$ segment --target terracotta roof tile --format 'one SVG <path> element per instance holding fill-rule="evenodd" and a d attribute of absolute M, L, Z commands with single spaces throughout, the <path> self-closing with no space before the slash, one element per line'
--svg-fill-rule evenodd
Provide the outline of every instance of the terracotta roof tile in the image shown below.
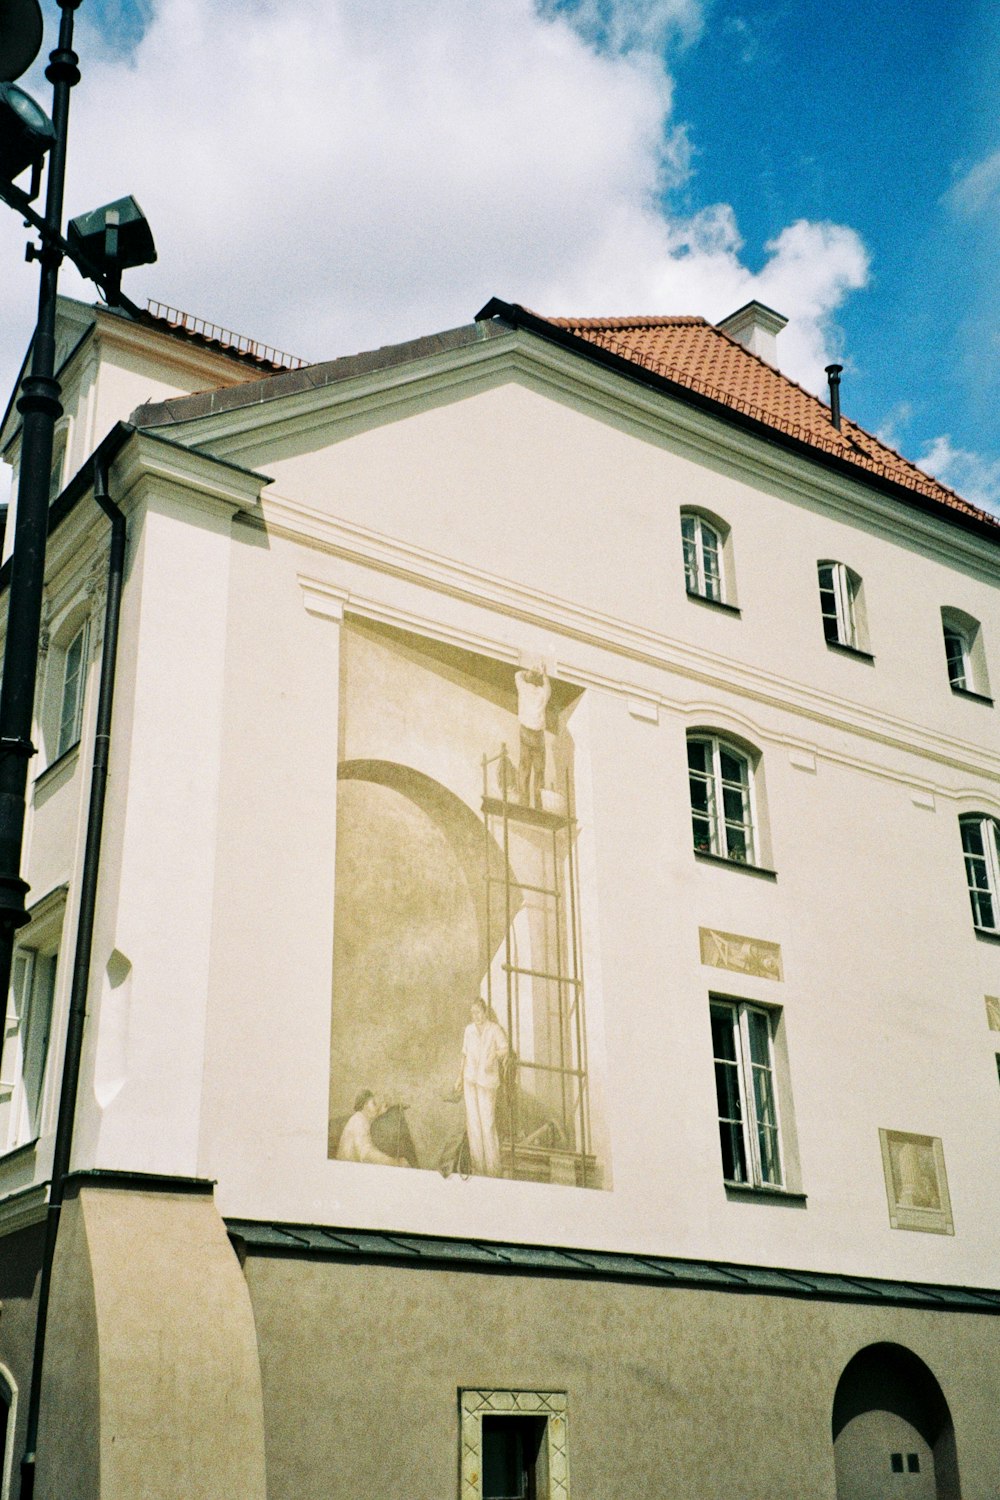
<path fill-rule="evenodd" d="M 689 388 L 869 472 L 876 473 L 949 508 L 980 519 L 1000 529 L 1000 522 L 927 474 L 876 437 L 843 416 L 839 433 L 833 426 L 827 405 L 704 318 L 687 316 L 574 318 L 546 318 L 542 320 L 602 347 L 609 352 Z"/>

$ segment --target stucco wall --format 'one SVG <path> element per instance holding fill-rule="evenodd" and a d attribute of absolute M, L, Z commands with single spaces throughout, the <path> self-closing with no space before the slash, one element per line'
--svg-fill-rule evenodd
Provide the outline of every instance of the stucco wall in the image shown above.
<path fill-rule="evenodd" d="M 1000 1485 L 1000 1456 L 994 1430 L 1000 1395 L 1000 1322 L 990 1318 L 799 1301 L 795 1299 L 472 1273 L 346 1265 L 303 1259 L 250 1256 L 246 1268 L 261 1349 L 270 1500 L 331 1500 L 370 1493 L 391 1500 L 437 1500 L 458 1494 L 458 1389 L 563 1390 L 567 1392 L 570 1493 L 577 1500 L 637 1494 L 680 1500 L 729 1500 L 734 1492 L 749 1499 L 836 1500 L 831 1412 L 840 1372 L 860 1348 L 878 1341 L 900 1342 L 931 1367 L 945 1394 L 954 1420 L 964 1500 L 991 1500 Z"/>
<path fill-rule="evenodd" d="M 163 445 L 115 477 L 129 497 L 131 537 L 105 855 L 78 1139 L 81 1164 L 212 1176 L 227 1214 L 774 1263 L 965 1284 L 994 1282 L 1000 1167 L 995 1154 L 996 1034 L 987 1027 L 983 996 L 1000 994 L 1000 948 L 974 936 L 957 829 L 962 811 L 1000 812 L 995 710 L 950 693 L 940 632 L 940 606 L 963 607 L 982 621 L 995 682 L 1000 626 L 988 544 L 903 510 L 691 413 L 551 364 L 543 376 L 522 366 L 415 381 L 406 398 L 358 393 L 348 411 L 321 408 L 331 393 L 304 394 L 280 426 L 269 407 L 216 419 L 246 429 L 210 440 L 221 454 L 276 475 L 260 507 L 250 478 Z M 614 1194 L 390 1170 L 327 1159 L 342 637 L 346 619 L 478 654 L 509 674 L 522 653 L 543 655 L 577 703 L 572 720 L 589 1015 L 602 1014 L 607 1056 L 604 1111 Z M 707 1008 L 714 992 L 780 1008 L 788 1062 L 785 1129 L 806 1201 L 727 1197 L 721 1171 Z M 760 753 L 759 812 L 776 881 L 697 861 L 692 852 L 684 732 L 707 727 L 750 743 Z M 891 1229 L 879 1150 L 879 1128 L 941 1138 L 952 1200 L 954 1237 Z M 731 524 L 741 615 L 718 614 L 684 595 L 678 510 L 704 504 Z M 816 558 L 838 557 L 863 575 L 874 665 L 830 652 L 822 638 Z M 781 980 L 701 962 L 700 927 L 781 946 Z M 420 713 L 398 705 L 400 758 L 410 735 L 419 764 Z"/>

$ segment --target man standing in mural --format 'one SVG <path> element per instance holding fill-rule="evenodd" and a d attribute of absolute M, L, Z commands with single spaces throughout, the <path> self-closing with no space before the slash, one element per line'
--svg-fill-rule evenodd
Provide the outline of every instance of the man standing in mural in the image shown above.
<path fill-rule="evenodd" d="M 379 1096 L 367 1089 L 361 1091 L 355 1099 L 354 1111 L 345 1124 L 338 1143 L 336 1153 L 337 1160 L 409 1167 L 409 1162 L 405 1156 L 388 1154 L 377 1147 L 372 1138 L 372 1124 L 386 1112 L 387 1107 Z"/>
<path fill-rule="evenodd" d="M 518 670 L 515 674 L 518 702 L 518 718 L 520 726 L 520 743 L 518 777 L 518 797 L 523 804 L 539 808 L 541 804 L 541 793 L 545 772 L 545 736 L 546 710 L 551 691 L 551 687 L 544 665 Z"/>
<path fill-rule="evenodd" d="M 467 1133 L 472 1173 L 499 1177 L 501 1168 L 500 1149 L 495 1120 L 496 1098 L 503 1069 L 509 1057 L 508 1039 L 502 1027 L 490 1016 L 485 1002 L 478 997 L 472 1001 L 471 1020 L 464 1032 L 462 1069 L 456 1082 L 456 1089 L 464 1092 Z"/>

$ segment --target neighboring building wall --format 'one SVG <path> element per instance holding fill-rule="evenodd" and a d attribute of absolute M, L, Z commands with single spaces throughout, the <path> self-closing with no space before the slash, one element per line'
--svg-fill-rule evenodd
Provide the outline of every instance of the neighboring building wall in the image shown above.
<path fill-rule="evenodd" d="M 12 1410 L 7 1433 L 7 1453 L 0 1452 L 0 1494 L 6 1499 L 7 1492 L 3 1487 L 6 1467 L 11 1476 L 15 1475 L 23 1451 L 36 1323 L 38 1275 L 42 1257 L 43 1229 L 37 1222 L 8 1231 L 0 1239 L 0 1376 L 13 1395 Z M 12 1495 L 17 1493 L 16 1487 L 9 1490 Z"/>

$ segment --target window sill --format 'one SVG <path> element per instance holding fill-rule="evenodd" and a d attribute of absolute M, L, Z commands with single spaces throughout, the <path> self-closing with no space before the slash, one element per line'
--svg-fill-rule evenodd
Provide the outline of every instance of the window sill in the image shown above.
<path fill-rule="evenodd" d="M 964 688 L 952 683 L 951 688 L 952 693 L 956 696 L 974 701 L 990 707 L 993 706 L 994 700 L 990 697 L 972 690 Z"/>
<path fill-rule="evenodd" d="M 695 849 L 693 853 L 698 861 L 735 870 L 773 882 L 777 880 L 777 873 L 773 870 L 721 856 L 708 852 Z"/>
<path fill-rule="evenodd" d="M 70 765 L 74 759 L 79 756 L 80 743 L 79 739 L 56 759 L 48 764 L 35 778 L 34 783 L 35 789 L 41 789 L 63 769 Z"/>
<path fill-rule="evenodd" d="M 0 1169 L 13 1162 L 20 1157 L 26 1157 L 29 1153 L 33 1154 L 40 1138 L 36 1136 L 27 1141 L 0 1151 Z"/>
<path fill-rule="evenodd" d="M 694 602 L 735 616 L 740 617 L 741 611 L 738 606 L 717 599 L 713 599 L 696 591 L 687 589 L 687 597 Z"/>
<path fill-rule="evenodd" d="M 738 1200 L 751 1199 L 759 1201 L 766 1200 L 803 1205 L 808 1201 L 805 1193 L 774 1185 L 739 1183 L 724 1179 L 724 1185 L 727 1197 Z"/>
<path fill-rule="evenodd" d="M 980 940 L 989 943 L 1000 944 L 1000 930 L 975 927 L 974 929 L 976 937 Z"/>
<path fill-rule="evenodd" d="M 873 665 L 876 658 L 869 652 L 843 642 L 826 640 L 827 648 L 832 651 L 841 654 L 866 662 Z"/>

